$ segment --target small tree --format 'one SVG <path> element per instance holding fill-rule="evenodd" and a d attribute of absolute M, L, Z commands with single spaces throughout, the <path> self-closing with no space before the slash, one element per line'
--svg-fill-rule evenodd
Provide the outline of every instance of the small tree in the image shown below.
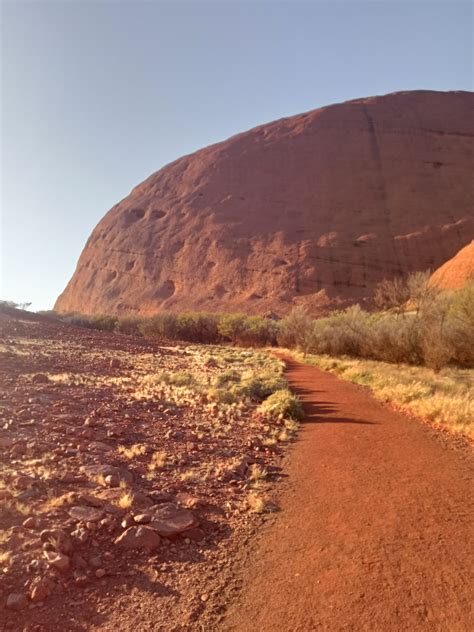
<path fill-rule="evenodd" d="M 378 283 L 375 289 L 374 302 L 381 309 L 392 311 L 398 314 L 404 311 L 407 303 L 410 297 L 410 292 L 404 279 L 397 277 L 393 279 L 385 279 Z"/>
<path fill-rule="evenodd" d="M 302 306 L 298 306 L 293 308 L 291 312 L 280 323 L 278 335 L 278 342 L 281 346 L 289 348 L 298 347 L 306 354 L 309 349 L 313 334 L 313 320 L 309 315 L 306 308 Z"/>
<path fill-rule="evenodd" d="M 243 314 L 226 314 L 222 316 L 218 326 L 218 330 L 221 335 L 229 339 L 234 344 L 241 344 L 244 338 L 246 327 L 246 316 Z"/>

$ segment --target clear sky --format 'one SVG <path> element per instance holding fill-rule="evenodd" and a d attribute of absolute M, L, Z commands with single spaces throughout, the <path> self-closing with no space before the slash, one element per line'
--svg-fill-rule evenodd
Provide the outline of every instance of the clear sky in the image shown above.
<path fill-rule="evenodd" d="M 48 309 L 67 283 L 89 234 L 105 212 L 148 175 L 179 156 L 262 123 L 346 99 L 410 89 L 473 90 L 473 4 L 460 1 L 363 1 L 331 2 L 216 1 L 164 2 L 64 0 L 60 2 L 1 0 L 1 299 L 33 302 L 33 309 Z"/>

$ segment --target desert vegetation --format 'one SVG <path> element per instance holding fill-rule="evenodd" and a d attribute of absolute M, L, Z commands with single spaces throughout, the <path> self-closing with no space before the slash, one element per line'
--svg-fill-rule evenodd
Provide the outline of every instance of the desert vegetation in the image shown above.
<path fill-rule="evenodd" d="M 377 398 L 453 431 L 473 437 L 474 397 L 474 281 L 454 292 L 441 291 L 430 284 L 426 274 L 415 274 L 402 281 L 383 282 L 377 289 L 376 302 L 383 311 L 368 313 L 357 306 L 315 321 L 303 310 L 295 310 L 280 324 L 279 341 L 281 345 L 291 349 L 299 359 L 333 372 L 339 376 L 370 388 Z"/>
<path fill-rule="evenodd" d="M 286 388 L 282 375 L 268 370 L 264 362 L 257 372 L 251 367 L 252 359 L 238 347 L 250 348 L 280 346 L 354 381 L 366 380 L 376 396 L 406 408 L 434 422 L 444 424 L 455 430 L 468 433 L 473 403 L 470 390 L 474 365 L 474 280 L 455 291 L 440 290 L 431 281 L 428 273 L 415 273 L 403 279 L 385 280 L 376 287 L 375 301 L 378 311 L 369 312 L 357 305 L 317 318 L 310 315 L 304 307 L 296 307 L 283 319 L 237 314 L 163 313 L 147 318 L 136 316 L 87 316 L 75 314 L 52 314 L 55 319 L 85 327 L 141 337 L 159 344 L 181 341 L 208 345 L 203 363 L 211 371 L 225 363 L 226 367 L 205 384 L 188 371 L 173 373 L 163 371 L 147 376 L 136 389 L 143 392 L 155 392 L 157 388 L 171 396 L 170 389 L 180 388 L 182 397 L 192 389 L 214 404 L 231 406 L 243 401 L 259 403 L 267 397 L 281 397 Z M 73 380 L 77 382 L 88 378 L 82 375 L 69 376 L 58 373 L 50 378 L 54 381 Z M 266 437 L 266 442 L 272 442 L 275 437 Z M 263 406 L 270 406 L 271 398 Z"/>
<path fill-rule="evenodd" d="M 210 344 L 229 344 L 245 347 L 279 346 L 299 350 L 306 354 L 344 355 L 395 363 L 403 363 L 427 367 L 437 371 L 449 364 L 464 367 L 474 367 L 474 280 L 455 291 L 442 291 L 429 282 L 429 273 L 415 273 L 406 278 L 383 281 L 377 288 L 374 300 L 380 311 L 368 312 L 358 305 L 318 318 L 312 317 L 304 307 L 296 307 L 285 319 L 277 320 L 272 317 L 248 316 L 241 314 L 176 313 L 164 312 L 148 318 L 133 316 L 118 317 L 103 315 L 86 316 L 79 314 L 51 314 L 56 318 L 68 323 L 90 328 L 141 336 L 154 341 L 179 341 Z"/>
<path fill-rule="evenodd" d="M 217 344 L 228 343 L 235 345 L 247 347 L 262 347 L 276 344 L 276 338 L 278 330 L 278 323 L 272 319 L 256 316 L 249 316 L 242 314 L 218 314 L 191 312 L 187 313 L 163 312 L 150 317 L 131 316 L 87 315 L 75 313 L 65 314 L 60 314 L 53 312 L 42 312 L 66 323 L 87 328 L 108 331 L 114 331 L 124 334 L 141 336 L 154 341 L 176 341 L 209 344 Z"/>
<path fill-rule="evenodd" d="M 278 338 L 280 345 L 287 348 L 295 348 L 306 354 L 324 354 L 332 356 L 345 356 L 378 360 L 385 362 L 410 364 L 428 367 L 436 371 L 449 364 L 465 367 L 474 367 L 474 281 L 454 292 L 441 291 L 429 284 L 428 275 L 418 273 L 408 277 L 406 281 L 386 281 L 379 285 L 375 299 L 381 311 L 369 313 L 357 305 L 320 319 L 312 319 L 304 309 L 296 309 L 280 323 Z"/>

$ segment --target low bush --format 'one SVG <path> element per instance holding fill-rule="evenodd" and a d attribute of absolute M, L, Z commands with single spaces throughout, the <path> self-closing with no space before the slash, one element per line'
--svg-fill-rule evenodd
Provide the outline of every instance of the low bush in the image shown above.
<path fill-rule="evenodd" d="M 286 386 L 286 382 L 282 375 L 278 375 L 271 371 L 269 371 L 257 375 L 251 374 L 243 377 L 240 386 L 240 392 L 246 397 L 253 400 L 263 400 L 272 394 L 277 391 L 284 390 Z"/>
<path fill-rule="evenodd" d="M 314 343 L 313 337 L 314 331 L 314 319 L 311 318 L 305 308 L 300 306 L 293 309 L 287 317 L 280 321 L 278 329 L 277 338 L 278 344 L 283 347 L 290 348 L 298 347 L 306 354 Z"/>
<path fill-rule="evenodd" d="M 159 373 L 154 376 L 156 381 L 157 382 L 170 385 L 183 387 L 184 386 L 190 386 L 195 383 L 195 379 L 193 375 L 189 372 L 181 371 L 175 373 L 171 373 L 164 371 L 166 372 Z"/>
<path fill-rule="evenodd" d="M 320 319 L 311 319 L 302 308 L 297 308 L 281 322 L 278 340 L 282 346 L 299 349 L 305 356 L 309 353 L 333 356 L 346 356 L 380 360 L 385 362 L 424 365 L 437 372 L 450 363 L 468 367 L 474 366 L 474 282 L 469 283 L 460 290 L 448 292 L 431 287 L 427 274 L 416 273 L 405 280 L 385 281 L 378 288 L 376 298 L 379 305 L 385 307 L 387 311 L 370 314 L 356 305 Z"/>
<path fill-rule="evenodd" d="M 115 330 L 120 333 L 127 335 L 131 335 L 135 336 L 142 335 L 141 331 L 141 327 L 144 321 L 144 318 L 137 316 L 132 315 L 128 316 L 118 317 L 116 325 Z"/>
<path fill-rule="evenodd" d="M 220 404 L 233 404 L 238 402 L 239 398 L 238 394 L 231 390 L 223 388 L 211 387 L 207 392 L 207 399 L 212 402 Z"/>
<path fill-rule="evenodd" d="M 58 313 L 52 312 L 47 315 L 51 315 L 62 322 L 81 327 L 106 331 L 114 331 L 118 321 L 118 317 L 109 315 L 90 315 L 75 313 Z"/>
<path fill-rule="evenodd" d="M 163 312 L 152 317 L 146 319 L 140 324 L 139 329 L 140 333 L 146 338 L 159 341 L 169 339 L 175 339 L 177 335 L 176 319 L 176 315 L 168 312 Z"/>
<path fill-rule="evenodd" d="M 243 314 L 228 314 L 221 316 L 218 326 L 218 330 L 222 337 L 237 345 L 251 347 L 256 347 L 276 344 L 278 324 L 273 320 L 257 316 L 247 316 Z"/>
<path fill-rule="evenodd" d="M 217 374 L 214 380 L 214 385 L 219 388 L 231 384 L 239 383 L 241 380 L 241 375 L 238 371 L 231 369 L 221 372 Z"/>
<path fill-rule="evenodd" d="M 297 397 L 287 389 L 283 389 L 275 392 L 262 402 L 258 409 L 260 413 L 276 418 L 289 419 L 297 421 L 303 418 L 304 414 L 303 408 Z"/>
<path fill-rule="evenodd" d="M 219 316 L 215 314 L 195 313 L 185 313 L 177 314 L 169 312 L 163 312 L 144 320 L 139 327 L 140 332 L 147 338 L 158 340 L 173 340 L 202 343 L 211 344 L 215 344 L 222 341 L 221 336 L 218 330 Z"/>
<path fill-rule="evenodd" d="M 105 315 L 55 314 L 58 319 L 79 326 L 136 335 L 159 341 L 170 340 L 209 344 L 228 342 L 238 346 L 253 347 L 276 345 L 300 350 L 305 355 L 309 353 L 356 357 L 380 360 L 387 362 L 423 365 L 438 371 L 451 362 L 464 367 L 474 367 L 474 280 L 455 292 L 441 291 L 430 283 L 428 273 L 415 273 L 404 279 L 385 280 L 376 289 L 375 301 L 384 311 L 370 314 L 357 305 L 318 319 L 312 318 L 303 307 L 297 307 L 281 321 L 242 314 L 176 313 L 162 312 L 152 317 L 142 318 L 134 315 L 119 317 Z M 247 391 L 249 397 L 258 399 L 266 396 L 268 392 L 262 379 L 254 379 L 240 386 Z M 244 351 L 228 350 L 225 355 L 210 359 L 209 367 L 218 361 L 233 364 L 246 360 Z"/>

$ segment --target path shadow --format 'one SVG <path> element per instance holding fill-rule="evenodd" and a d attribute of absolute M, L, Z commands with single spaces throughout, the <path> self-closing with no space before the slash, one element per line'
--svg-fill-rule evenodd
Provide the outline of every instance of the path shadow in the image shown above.
<path fill-rule="evenodd" d="M 379 425 L 375 422 L 354 418 L 349 418 L 337 415 L 338 411 L 337 407 L 334 403 L 325 401 L 311 401 L 317 391 L 314 389 L 309 389 L 292 385 L 292 389 L 301 401 L 305 412 L 305 417 L 302 423 L 343 423 L 363 425 Z"/>

